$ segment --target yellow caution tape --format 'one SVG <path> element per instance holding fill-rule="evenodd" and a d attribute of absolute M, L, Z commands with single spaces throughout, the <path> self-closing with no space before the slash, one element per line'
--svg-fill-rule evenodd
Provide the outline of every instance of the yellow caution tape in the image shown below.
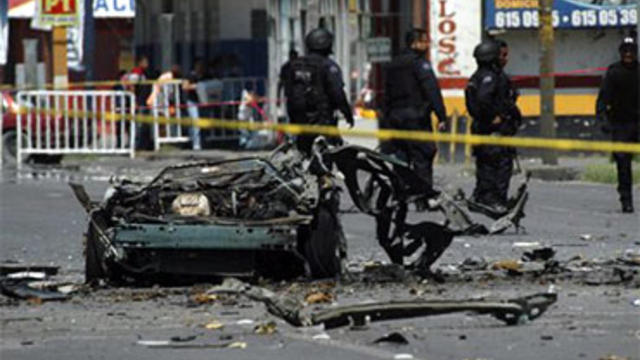
<path fill-rule="evenodd" d="M 258 122 L 251 123 L 242 121 L 205 118 L 200 118 L 196 120 L 171 118 L 155 118 L 151 116 L 136 116 L 136 121 L 148 123 L 158 122 L 164 124 L 179 124 L 185 126 L 197 126 L 204 129 L 220 128 L 238 130 L 267 130 L 278 131 L 295 135 L 306 134 L 315 134 L 329 136 L 343 136 L 365 138 L 377 138 L 382 141 L 389 140 L 405 140 L 425 142 L 447 142 L 476 145 L 492 145 L 516 147 L 550 149 L 565 151 L 592 151 L 640 153 L 640 144 L 634 143 L 625 143 L 605 141 L 591 141 L 564 139 L 553 139 L 518 137 L 508 137 L 458 134 L 436 133 L 424 131 L 413 131 L 384 129 L 376 130 L 350 129 L 339 129 L 335 126 L 295 124 L 282 124 Z"/>
<path fill-rule="evenodd" d="M 364 138 L 376 138 L 383 141 L 394 140 L 405 140 L 423 142 L 441 142 L 477 145 L 487 145 L 506 146 L 520 148 L 530 148 L 549 149 L 563 151 L 584 151 L 640 153 L 640 144 L 605 141 L 592 141 L 565 139 L 554 139 L 523 137 L 509 137 L 463 134 L 453 134 L 422 131 L 393 130 L 389 129 L 370 130 L 360 129 L 340 129 L 335 126 L 298 124 L 282 124 L 266 122 L 249 122 L 234 120 L 207 118 L 197 118 L 156 117 L 149 115 L 111 115 L 103 114 L 102 119 L 110 121 L 124 121 L 132 120 L 136 122 L 152 124 L 194 126 L 204 129 L 214 129 L 247 130 L 253 131 L 264 130 L 276 131 L 295 135 L 312 134 L 336 137 L 341 136 Z M 88 112 L 78 112 L 54 110 L 38 110 L 36 111 L 62 114 L 70 117 L 77 116 L 84 116 Z"/>

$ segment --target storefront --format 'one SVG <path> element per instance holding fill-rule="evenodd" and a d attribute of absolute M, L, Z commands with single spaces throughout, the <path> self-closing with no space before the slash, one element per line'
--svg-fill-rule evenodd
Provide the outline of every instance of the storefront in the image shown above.
<path fill-rule="evenodd" d="M 95 48 L 100 49 L 99 56 L 91 54 L 94 58 L 94 80 L 112 80 L 117 78 L 120 69 L 129 69 L 133 61 L 133 19 L 135 15 L 135 0 L 94 0 L 95 36 Z M 7 61 L 0 73 L 0 83 L 14 84 L 16 80 L 16 65 L 24 62 L 24 45 L 23 40 L 35 38 L 38 42 L 38 61 L 44 63 L 46 82 L 50 82 L 52 61 L 51 48 L 51 32 L 32 28 L 32 22 L 35 12 L 35 0 L 8 0 L 8 42 Z M 82 50 L 80 34 L 82 30 L 73 28 L 68 31 L 68 56 L 70 81 L 79 81 L 84 79 L 84 69 L 82 65 Z"/>
<path fill-rule="evenodd" d="M 269 74 L 272 90 L 274 94 L 281 65 L 286 62 L 289 51 L 293 48 L 303 55 L 304 51 L 304 35 L 314 28 L 323 26 L 335 34 L 334 51 L 334 60 L 342 67 L 345 85 L 353 101 L 367 93 L 374 93 L 378 96 L 382 95 L 382 77 L 380 64 L 389 60 L 403 45 L 403 33 L 414 25 L 414 8 L 419 8 L 418 12 L 422 14 L 424 0 L 404 1 L 380 0 L 268 0 L 268 9 L 270 31 L 269 44 Z M 424 26 L 424 18 L 419 16 L 421 23 L 415 26 Z"/>
<path fill-rule="evenodd" d="M 388 61 L 404 47 L 404 33 L 412 27 L 424 28 L 429 33 L 431 40 L 431 50 L 428 55 L 433 64 L 450 109 L 464 110 L 464 100 L 461 95 L 467 80 L 476 68 L 472 55 L 473 49 L 480 41 L 482 36 L 482 2 L 463 0 L 424 0 L 402 1 L 378 0 L 269 0 L 268 7 L 270 26 L 270 79 L 276 79 L 281 65 L 286 61 L 289 50 L 294 49 L 304 52 L 303 35 L 320 23 L 335 33 L 334 58 L 342 67 L 344 79 L 352 100 L 365 102 L 369 106 L 376 108 L 383 95 L 383 81 L 382 64 Z"/>
<path fill-rule="evenodd" d="M 137 0 L 137 9 L 135 21 L 135 50 L 137 54 L 143 54 L 149 57 L 151 67 L 157 71 L 165 71 L 175 64 L 180 65 L 185 72 L 191 69 L 196 58 L 204 60 L 210 74 L 215 77 L 267 77 L 267 29 L 266 0 L 245 0 L 239 1 L 217 0 Z"/>
<path fill-rule="evenodd" d="M 638 19 L 638 0 L 604 0 L 600 1 L 582 0 L 555 0 L 553 11 L 553 20 L 555 31 L 554 52 L 556 92 L 556 116 L 592 117 L 599 87 L 604 68 L 618 60 L 618 43 L 636 28 Z M 513 76 L 524 95 L 520 105 L 527 116 L 537 116 L 539 112 L 539 51 L 538 28 L 539 24 L 537 0 L 485 0 L 484 26 L 486 30 L 509 44 L 511 56 L 507 71 Z"/>

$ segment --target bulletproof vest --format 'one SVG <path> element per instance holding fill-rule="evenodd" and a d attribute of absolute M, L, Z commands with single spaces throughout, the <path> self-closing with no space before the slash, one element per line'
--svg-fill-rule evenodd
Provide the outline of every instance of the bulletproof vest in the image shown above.
<path fill-rule="evenodd" d="M 495 70 L 489 67 L 481 67 L 471 77 L 465 89 L 465 102 L 468 112 L 473 119 L 472 132 L 482 134 L 487 134 L 498 131 L 503 135 L 514 135 L 521 123 L 521 115 L 516 103 L 518 93 L 513 87 L 510 80 L 507 75 L 500 71 Z M 481 106 L 479 100 L 478 93 L 483 85 L 484 78 L 492 76 L 494 81 L 495 91 L 490 99 L 491 105 L 487 107 Z M 503 120 L 500 125 L 493 125 L 492 122 L 496 116 L 500 116 Z"/>
<path fill-rule="evenodd" d="M 479 105 L 477 95 L 480 84 L 479 78 L 480 78 L 478 70 L 469 80 L 467 85 L 465 89 L 465 102 L 467 110 L 470 116 L 475 119 L 479 119 L 482 116 Z"/>
<path fill-rule="evenodd" d="M 391 108 L 414 107 L 423 107 L 428 103 L 423 99 L 420 86 L 416 73 L 417 60 L 415 55 L 411 53 L 407 53 L 396 57 L 391 63 L 387 64 L 385 69 L 386 79 L 386 83 L 385 96 L 388 97 L 387 103 Z"/>
<path fill-rule="evenodd" d="M 496 130 L 491 126 L 491 122 L 497 114 L 492 114 L 488 113 L 488 109 L 483 108 L 480 104 L 478 93 L 483 85 L 482 83 L 485 78 L 490 75 L 492 71 L 486 68 L 480 68 L 471 77 L 465 89 L 465 102 L 469 115 L 473 118 L 472 127 L 472 132 L 478 134 L 488 134 Z M 497 102 L 494 98 L 493 102 L 496 102 L 496 109 L 497 107 Z M 497 81 L 497 78 L 493 81 Z"/>
<path fill-rule="evenodd" d="M 330 103 L 324 84 L 325 70 L 325 60 L 319 57 L 306 56 L 291 61 L 285 86 L 288 97 L 287 102 L 288 110 L 292 115 L 292 122 L 297 123 L 307 123 L 314 124 L 325 123 L 329 121 L 331 116 Z"/>
<path fill-rule="evenodd" d="M 614 123 L 637 123 L 640 118 L 639 89 L 639 78 L 640 65 L 636 64 L 634 68 L 628 68 L 617 62 L 610 73 L 612 85 L 614 90 L 614 95 L 611 100 L 612 109 L 611 110 L 611 121 Z"/>

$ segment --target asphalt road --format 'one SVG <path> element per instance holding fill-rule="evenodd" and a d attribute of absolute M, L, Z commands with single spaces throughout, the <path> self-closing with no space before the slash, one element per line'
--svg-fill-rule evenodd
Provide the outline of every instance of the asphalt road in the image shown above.
<path fill-rule="evenodd" d="M 637 269 L 636 281 L 624 284 L 591 286 L 569 279 L 548 281 L 499 276 L 481 281 L 455 281 L 442 284 L 407 277 L 378 283 L 340 283 L 333 290 L 338 304 L 397 299 L 428 298 L 510 297 L 549 290 L 551 285 L 559 294 L 559 301 L 539 319 L 525 326 L 508 327 L 488 316 L 457 314 L 369 324 L 366 329 L 354 330 L 347 328 L 325 331 L 321 328 L 297 329 L 267 314 L 262 305 L 243 299 L 195 306 L 188 301 L 195 288 L 107 289 L 74 295 L 70 301 L 37 305 L 13 301 L 0 295 L 0 359 L 301 359 L 388 359 L 412 357 L 418 359 L 601 359 L 610 354 L 631 359 L 640 359 L 640 308 L 632 304 L 640 295 Z M 65 170 L 15 172 L 4 168 L 0 174 L 0 260 L 61 266 L 60 278 L 82 282 L 82 234 L 86 227 L 86 216 L 73 197 L 66 181 L 83 181 L 92 197 L 100 198 L 107 186 L 106 180 L 112 173 L 150 176 L 169 161 L 134 162 L 118 160 L 72 167 Z M 470 256 L 481 256 L 490 261 L 519 258 L 525 249 L 515 246 L 517 242 L 537 242 L 555 247 L 558 260 L 580 255 L 587 259 L 616 259 L 626 250 L 640 248 L 640 216 L 620 214 L 616 191 L 610 186 L 571 182 L 557 183 L 532 180 L 530 201 L 526 209 L 525 233 L 486 237 L 458 237 L 436 265 L 445 271 Z M 350 261 L 355 264 L 373 260 L 386 260 L 376 243 L 372 218 L 356 214 L 344 214 L 343 221 L 349 244 Z M 154 349 L 137 344 L 138 340 L 161 340 L 196 334 L 200 343 L 217 344 L 232 342 L 246 343 L 246 348 Z M 460 167 L 446 167 L 437 170 L 444 188 L 461 187 L 469 192 L 474 181 Z M 374 340 L 390 332 L 399 332 L 408 339 L 409 345 L 373 345 Z M 258 335 L 253 332 L 255 324 L 276 320 L 278 331 L 272 335 Z M 225 324 L 221 330 L 207 330 L 202 326 L 215 320 Z M 316 284 L 300 283 L 295 286 L 312 289 Z M 284 289 L 291 284 L 276 284 Z"/>

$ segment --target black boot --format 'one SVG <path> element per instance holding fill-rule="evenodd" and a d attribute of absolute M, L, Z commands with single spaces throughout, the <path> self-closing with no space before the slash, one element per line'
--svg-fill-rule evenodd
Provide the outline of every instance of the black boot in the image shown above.
<path fill-rule="evenodd" d="M 622 202 L 622 212 L 627 214 L 634 213 L 634 208 L 632 202 L 628 201 L 624 201 L 626 202 Z"/>

